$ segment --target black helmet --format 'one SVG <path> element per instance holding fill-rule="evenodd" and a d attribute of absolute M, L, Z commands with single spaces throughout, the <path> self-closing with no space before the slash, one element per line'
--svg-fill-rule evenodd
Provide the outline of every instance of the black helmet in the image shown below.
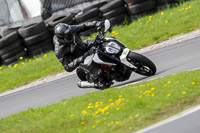
<path fill-rule="evenodd" d="M 68 42 L 73 40 L 73 37 L 70 25 L 62 23 L 60 23 L 56 25 L 55 28 L 55 34 L 58 38 L 59 39 L 64 41 L 68 41 Z"/>

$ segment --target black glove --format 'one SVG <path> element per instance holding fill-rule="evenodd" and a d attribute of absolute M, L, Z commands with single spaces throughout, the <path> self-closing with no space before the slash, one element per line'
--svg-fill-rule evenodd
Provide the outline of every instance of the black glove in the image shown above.
<path fill-rule="evenodd" d="M 96 27 L 104 27 L 104 21 L 97 21 L 96 23 Z"/>
<path fill-rule="evenodd" d="M 84 58 L 86 58 L 86 57 L 91 55 L 95 53 L 95 49 L 89 49 L 91 50 L 87 50 L 89 51 L 84 54 Z"/>

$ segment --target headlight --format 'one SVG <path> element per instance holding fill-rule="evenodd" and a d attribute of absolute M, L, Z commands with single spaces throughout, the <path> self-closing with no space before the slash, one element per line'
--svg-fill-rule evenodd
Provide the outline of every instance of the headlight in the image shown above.
<path fill-rule="evenodd" d="M 111 54 L 118 54 L 120 52 L 121 48 L 120 47 L 117 43 L 113 42 L 109 42 L 106 46 L 105 49 L 106 53 Z"/>

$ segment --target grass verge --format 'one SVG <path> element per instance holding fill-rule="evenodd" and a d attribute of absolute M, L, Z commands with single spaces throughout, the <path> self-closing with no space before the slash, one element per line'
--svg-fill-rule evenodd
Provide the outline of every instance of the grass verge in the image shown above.
<path fill-rule="evenodd" d="M 0 129 L 1 133 L 16 132 L 14 133 L 23 132 L 39 132 L 37 133 L 52 132 L 86 133 L 90 132 L 101 133 L 131 133 L 142 128 L 167 117 L 171 115 L 198 103 L 200 103 L 200 70 L 195 70 L 195 71 L 179 73 L 180 74 L 174 74 L 161 78 L 121 88 L 110 88 L 110 89 L 97 92 L 89 93 L 83 96 L 74 97 L 70 99 L 64 100 L 58 103 L 44 107 L 35 109 L 30 109 L 27 111 L 16 114 L 0 120 Z"/>
<path fill-rule="evenodd" d="M 130 25 L 123 25 L 114 27 L 112 33 L 108 34 L 114 36 L 122 42 L 127 45 L 128 48 L 133 49 L 138 49 L 153 44 L 154 42 L 158 42 L 172 36 L 182 33 L 186 33 L 200 27 L 200 14 L 199 16 L 200 8 L 200 0 L 194 0 L 196 1 L 191 1 L 174 8 L 164 10 L 150 16 L 144 17 L 137 21 L 133 21 Z M 0 67 L 0 93 L 28 83 L 37 79 L 54 73 L 63 71 L 63 68 L 56 58 L 53 52 L 51 52 L 45 57 L 42 55 L 34 58 L 30 60 L 28 59 L 24 60 L 13 66 L 4 66 Z"/>

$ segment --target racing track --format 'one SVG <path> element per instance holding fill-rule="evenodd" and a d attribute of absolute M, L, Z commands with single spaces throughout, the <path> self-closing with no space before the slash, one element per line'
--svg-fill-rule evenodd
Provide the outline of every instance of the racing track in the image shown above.
<path fill-rule="evenodd" d="M 75 74 L 70 76 L 66 77 L 47 83 L 30 88 L 17 92 L 0 97 L 0 118 L 2 118 L 15 113 L 26 110 L 29 108 L 34 108 L 58 102 L 63 99 L 70 98 L 74 96 L 83 95 L 91 91 L 99 91 L 94 89 L 81 89 L 77 87 L 76 83 L 79 81 Z M 146 77 L 133 73 L 129 81 L 121 83 L 117 83 L 114 85 L 118 86 L 136 82 L 137 81 L 143 81 L 167 75 L 174 73 L 190 70 L 200 68 L 200 37 L 179 43 L 166 47 L 151 51 L 143 54 L 152 60 L 156 64 L 157 68 L 157 74 L 151 77 Z M 198 126 L 198 131 L 200 128 L 200 126 Z M 194 123 L 200 123 L 199 121 Z"/>

